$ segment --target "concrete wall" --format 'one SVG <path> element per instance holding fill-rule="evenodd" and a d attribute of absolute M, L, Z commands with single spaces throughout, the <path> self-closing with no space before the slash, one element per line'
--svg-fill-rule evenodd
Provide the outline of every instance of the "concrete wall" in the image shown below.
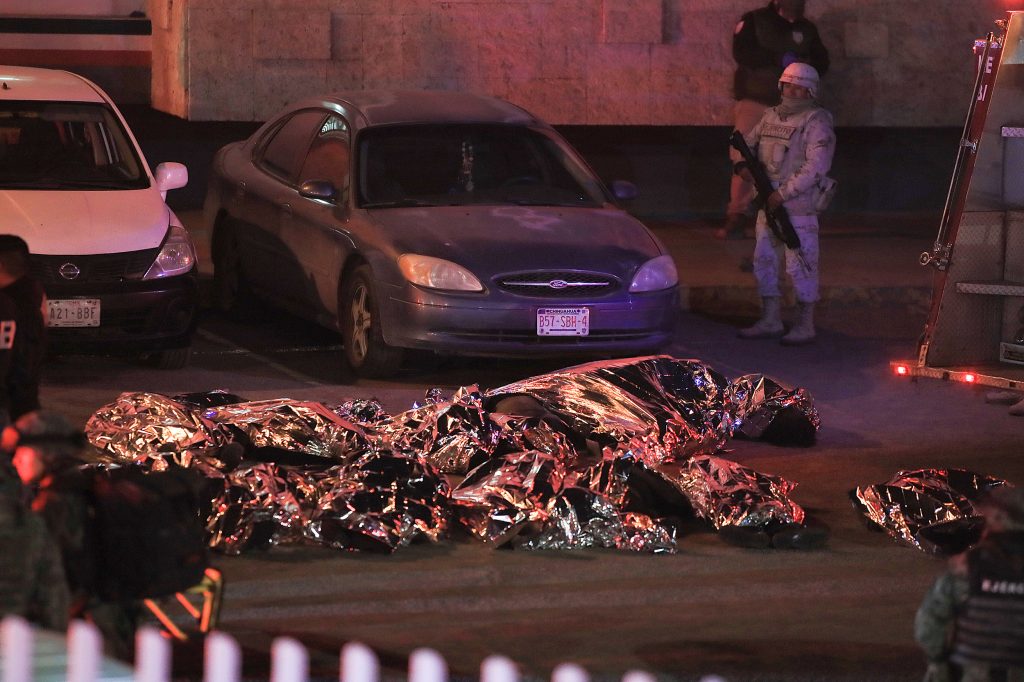
<path fill-rule="evenodd" d="M 396 88 L 464 89 L 492 94 L 520 104 L 558 125 L 728 125 L 731 102 L 731 34 L 740 14 L 761 4 L 756 0 L 236 0 L 148 0 L 148 12 L 153 21 L 153 105 L 160 110 L 193 120 L 263 120 L 284 104 L 313 93 L 345 89 Z M 820 96 L 842 126 L 961 126 L 973 82 L 970 46 L 1014 6 L 1006 0 L 808 0 L 808 14 L 817 24 L 834 61 Z"/>

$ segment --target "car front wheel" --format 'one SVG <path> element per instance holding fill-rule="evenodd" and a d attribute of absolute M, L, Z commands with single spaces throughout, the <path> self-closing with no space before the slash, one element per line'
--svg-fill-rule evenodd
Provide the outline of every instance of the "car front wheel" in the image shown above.
<path fill-rule="evenodd" d="M 389 346 L 384 341 L 381 328 L 380 307 L 372 282 L 372 275 L 369 266 L 363 265 L 355 269 L 347 279 L 343 287 L 340 310 L 340 318 L 345 358 L 349 366 L 356 375 L 364 377 L 384 377 L 395 373 L 401 363 L 402 349 Z"/>

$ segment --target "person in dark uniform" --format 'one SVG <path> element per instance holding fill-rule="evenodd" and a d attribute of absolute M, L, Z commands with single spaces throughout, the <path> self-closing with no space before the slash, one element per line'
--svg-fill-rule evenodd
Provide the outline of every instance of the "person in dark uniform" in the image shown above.
<path fill-rule="evenodd" d="M 732 50 L 737 66 L 734 77 L 734 128 L 744 135 L 749 133 L 767 108 L 780 104 L 779 79 L 786 67 L 797 62 L 811 64 L 822 78 L 830 66 L 829 54 L 823 43 L 815 24 L 805 17 L 805 0 L 771 0 L 767 6 L 744 14 L 735 27 Z M 732 175 L 725 225 L 715 232 L 715 236 L 722 239 L 738 239 L 744 236 L 747 226 L 753 223 L 748 214 L 755 192 L 752 182 L 738 175 Z M 731 162 L 735 164 L 742 160 L 737 151 L 730 148 Z"/>
<path fill-rule="evenodd" d="M 67 628 L 70 596 L 65 576 L 59 547 L 42 518 L 30 511 L 25 504 L 25 490 L 10 459 L 10 453 L 0 459 L 0 616 L 16 615 L 44 628 L 60 631 Z"/>
<path fill-rule="evenodd" d="M 0 421 L 5 424 L 10 421 L 10 396 L 7 386 L 7 377 L 13 361 L 15 340 L 17 335 L 17 308 L 13 300 L 6 293 L 0 292 Z"/>
<path fill-rule="evenodd" d="M 958 679 L 964 682 L 989 682 L 993 680 L 1024 681 L 1024 488 L 1004 486 L 992 491 L 981 504 L 985 520 L 985 532 L 982 541 L 971 549 L 950 559 L 946 572 L 938 578 L 918 609 L 915 620 L 915 637 L 927 657 L 928 665 L 925 681 L 936 682 Z"/>
<path fill-rule="evenodd" d="M 40 408 L 39 397 L 39 385 L 41 369 L 45 353 L 46 309 L 46 299 L 43 287 L 30 271 L 29 250 L 25 241 L 16 235 L 0 234 L 0 292 L 11 300 L 15 307 L 16 332 L 13 339 L 11 363 L 5 374 L 6 392 L 9 402 L 10 419 L 15 421 L 22 415 Z"/>
<path fill-rule="evenodd" d="M 4 447 L 13 452 L 12 461 L 23 484 L 28 488 L 31 511 L 42 519 L 60 547 L 64 571 L 70 591 L 69 619 L 90 619 L 100 631 L 108 654 L 127 661 L 132 661 L 136 626 L 141 613 L 141 604 L 129 601 L 106 602 L 96 596 L 99 544 L 93 518 L 91 479 L 81 469 L 84 436 L 59 413 L 41 410 L 24 414 L 2 434 Z"/>

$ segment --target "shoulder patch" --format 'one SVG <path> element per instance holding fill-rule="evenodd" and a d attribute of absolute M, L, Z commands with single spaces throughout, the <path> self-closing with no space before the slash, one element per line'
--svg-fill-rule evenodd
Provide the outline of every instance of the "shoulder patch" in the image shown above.
<path fill-rule="evenodd" d="M 741 32 L 744 26 L 745 21 L 741 19 L 736 25 L 734 30 L 734 34 L 737 34 Z"/>

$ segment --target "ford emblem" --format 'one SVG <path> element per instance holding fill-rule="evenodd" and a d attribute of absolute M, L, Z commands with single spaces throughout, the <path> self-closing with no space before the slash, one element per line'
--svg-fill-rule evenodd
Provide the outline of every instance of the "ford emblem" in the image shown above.
<path fill-rule="evenodd" d="M 69 262 L 60 266 L 58 272 L 65 280 L 75 280 L 80 274 L 80 269 L 74 264 Z"/>
<path fill-rule="evenodd" d="M 549 286 L 553 289 L 562 289 L 568 286 L 568 283 L 563 280 L 557 279 L 549 282 Z"/>

